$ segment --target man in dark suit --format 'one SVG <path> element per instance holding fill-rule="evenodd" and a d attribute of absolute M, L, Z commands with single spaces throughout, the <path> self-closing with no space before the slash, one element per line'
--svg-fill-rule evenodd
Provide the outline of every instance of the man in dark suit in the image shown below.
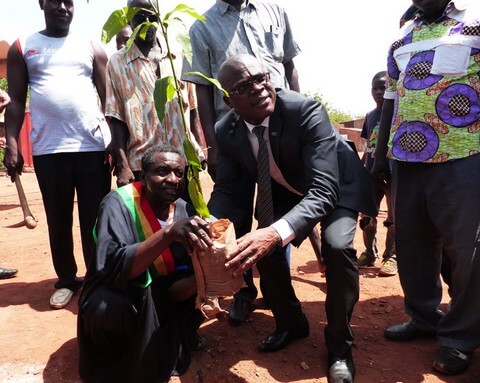
<path fill-rule="evenodd" d="M 284 348 L 292 341 L 309 335 L 309 325 L 291 283 L 289 266 L 285 257 L 285 246 L 290 242 L 297 246 L 306 238 L 316 224 L 320 222 L 322 231 L 322 253 L 325 257 L 327 286 L 326 310 L 328 323 L 325 329 L 326 346 L 329 352 L 329 382 L 352 382 L 355 374 L 351 350 L 353 335 L 349 321 L 359 293 L 356 253 L 353 244 L 358 212 L 376 216 L 376 209 L 372 197 L 370 180 L 357 155 L 333 127 L 324 108 L 320 103 L 288 90 L 275 90 L 265 69 L 253 56 L 239 55 L 228 58 L 219 70 L 218 80 L 228 93 L 224 100 L 233 109 L 215 126 L 219 155 L 216 181 L 209 206 L 213 215 L 234 220 L 238 214 L 252 214 L 255 183 L 260 185 L 255 210 L 260 228 L 238 239 L 238 249 L 225 264 L 237 275 L 256 264 L 263 284 L 263 293 L 275 317 L 276 329 L 258 346 L 261 352 L 273 352 Z M 265 144 L 268 151 L 268 181 L 266 186 L 261 165 L 264 161 L 262 152 Z M 271 219 L 266 221 L 264 191 L 266 187 L 273 210 Z M 239 200 L 237 190 L 242 175 L 251 181 L 243 184 L 245 198 Z"/>

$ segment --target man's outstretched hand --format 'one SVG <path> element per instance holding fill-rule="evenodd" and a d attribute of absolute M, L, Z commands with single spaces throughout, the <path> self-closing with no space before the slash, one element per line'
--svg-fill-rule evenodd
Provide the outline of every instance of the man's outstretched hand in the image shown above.
<path fill-rule="evenodd" d="M 234 277 L 237 277 L 248 270 L 262 258 L 272 253 L 275 247 L 282 244 L 281 238 L 277 232 L 273 227 L 266 227 L 247 234 L 237 240 L 237 249 L 228 256 L 225 265 L 228 268 L 232 268 Z"/>

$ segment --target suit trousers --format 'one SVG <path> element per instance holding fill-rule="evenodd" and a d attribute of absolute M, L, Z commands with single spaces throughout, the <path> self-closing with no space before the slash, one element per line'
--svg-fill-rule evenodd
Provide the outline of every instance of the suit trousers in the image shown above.
<path fill-rule="evenodd" d="M 442 345 L 467 351 L 471 351 L 480 344 L 480 263 L 474 253 L 475 240 L 480 220 L 480 154 L 438 164 L 397 162 L 394 166 L 394 177 L 396 181 L 395 204 L 396 246 L 399 275 L 405 297 L 405 310 L 419 328 L 430 331 L 436 331 Z M 439 277 L 442 261 L 442 254 L 451 262 L 450 309 L 444 314 L 438 309 L 442 296 L 442 288 Z"/>
<path fill-rule="evenodd" d="M 59 279 L 55 284 L 55 288 L 67 288 L 75 292 L 82 286 L 82 281 L 76 277 L 77 267 L 74 255 L 73 236 L 72 230 L 74 201 L 75 193 L 77 194 L 78 212 L 84 261 L 87 267 L 94 250 L 94 241 L 92 232 L 97 216 L 99 207 L 103 198 L 110 190 L 110 177 L 109 164 L 105 162 L 105 152 L 81 152 L 79 153 L 61 153 L 37 156 L 33 157 L 35 171 L 41 192 L 47 219 L 50 244 L 54 268 Z"/>
<path fill-rule="evenodd" d="M 302 310 L 300 302 L 296 296 L 291 280 L 290 271 L 290 267 L 285 254 L 286 248 L 277 247 L 272 254 L 264 257 L 256 264 L 260 277 L 262 289 L 262 293 L 271 310 L 275 320 L 277 331 L 294 330 L 306 324 L 306 318 Z"/>
<path fill-rule="evenodd" d="M 350 321 L 354 307 L 359 298 L 359 278 L 354 245 L 354 240 L 357 224 L 358 212 L 337 206 L 334 210 L 321 221 L 322 254 L 325 259 L 327 288 L 325 307 L 327 319 L 327 324 L 324 331 L 325 337 L 325 343 L 330 356 L 344 358 L 350 351 L 354 340 L 353 332 L 350 326 Z"/>

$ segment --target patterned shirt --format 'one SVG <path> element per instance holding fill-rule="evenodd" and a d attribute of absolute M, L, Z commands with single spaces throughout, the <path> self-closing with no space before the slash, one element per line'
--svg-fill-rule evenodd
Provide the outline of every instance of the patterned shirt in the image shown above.
<path fill-rule="evenodd" d="M 367 146 L 364 151 L 364 155 L 363 160 L 366 167 L 369 171 L 372 169 L 374 160 L 374 155 L 377 145 L 379 129 L 381 114 L 381 108 L 376 108 L 366 114 L 364 122 L 361 133 L 361 137 L 366 140 Z"/>
<path fill-rule="evenodd" d="M 211 78 L 216 78 L 220 66 L 227 58 L 239 54 L 249 54 L 255 56 L 265 67 L 269 71 L 273 84 L 279 88 L 288 88 L 288 82 L 286 81 L 284 65 L 300 53 L 300 48 L 294 40 L 286 11 L 277 4 L 256 0 L 250 0 L 246 2 L 240 11 L 222 0 L 216 0 L 216 4 L 204 13 L 206 19 L 204 23 L 198 20 L 194 22 L 190 30 L 190 36 L 192 48 L 192 61 L 191 65 L 185 60 L 183 72 L 198 71 Z M 216 120 L 220 119 L 230 109 L 223 100 L 222 91 L 215 89 L 215 104 Z M 195 75 L 184 75 L 182 79 L 205 85 L 211 85 L 208 81 Z"/>
<path fill-rule="evenodd" d="M 462 158 L 480 153 L 480 9 L 477 3 L 455 0 L 448 4 L 442 17 L 433 23 L 427 23 L 420 13 L 401 29 L 402 38 L 393 43 L 389 51 L 388 62 L 387 90 L 384 98 L 395 100 L 395 109 L 391 127 L 389 157 L 400 161 L 438 163 Z"/>
<path fill-rule="evenodd" d="M 183 142 L 186 136 L 179 104 L 176 98 L 166 104 L 166 113 L 163 123 L 160 122 L 154 105 L 154 90 L 157 77 L 153 63 L 143 55 L 136 45 L 132 44 L 131 49 L 127 52 L 124 48 L 112 55 L 107 66 L 107 85 L 106 110 L 105 115 L 115 118 L 126 123 L 129 133 L 127 145 L 127 156 L 130 168 L 134 171 L 141 170 L 141 159 L 146 149 L 154 145 L 163 143 L 172 145 L 183 153 Z M 190 110 L 197 108 L 194 85 L 186 82 L 181 84 L 183 100 L 188 100 L 188 104 L 184 101 L 184 108 L 189 138 L 196 148 L 200 159 L 204 159 L 204 155 L 190 131 L 189 124 L 189 118 Z M 161 76 L 164 77 L 172 74 L 170 63 L 165 52 L 159 63 Z M 174 63 L 177 73 L 180 73 L 182 62 L 181 56 L 175 56 Z"/>

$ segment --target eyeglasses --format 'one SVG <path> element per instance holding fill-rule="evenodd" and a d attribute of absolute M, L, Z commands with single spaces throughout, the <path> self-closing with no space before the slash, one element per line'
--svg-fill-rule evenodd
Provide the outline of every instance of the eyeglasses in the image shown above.
<path fill-rule="evenodd" d="M 142 11 L 138 12 L 133 16 L 133 20 L 136 24 L 140 24 L 146 21 L 152 22 L 159 22 L 159 18 L 157 14 L 146 12 L 140 12 Z"/>
<path fill-rule="evenodd" d="M 233 89 L 232 90 L 228 92 L 230 96 L 233 94 L 235 94 L 239 96 L 244 96 L 250 93 L 254 85 L 263 85 L 270 80 L 270 74 L 267 72 L 254 76 L 253 76 L 248 80 L 241 83 Z"/>

